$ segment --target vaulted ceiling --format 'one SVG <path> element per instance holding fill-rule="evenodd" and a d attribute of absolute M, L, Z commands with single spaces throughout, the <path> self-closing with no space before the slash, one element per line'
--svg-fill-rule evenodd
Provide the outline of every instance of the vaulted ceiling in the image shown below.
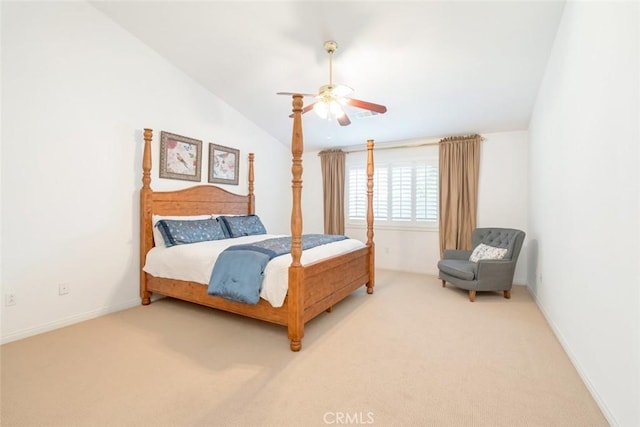
<path fill-rule="evenodd" d="M 305 145 L 307 150 L 362 144 L 369 137 L 381 142 L 434 138 L 471 133 L 485 133 L 526 129 L 564 7 L 564 1 L 435 2 L 431 1 L 280 1 L 233 2 L 223 1 L 194 2 L 174 1 L 95 1 L 94 6 L 250 120 L 287 146 L 291 138 L 291 97 L 275 95 L 278 91 L 314 93 L 329 80 L 329 60 L 322 43 L 333 39 L 340 45 L 333 58 L 333 81 L 354 88 L 351 97 L 384 105 L 389 109 L 385 114 L 364 117 L 359 109 L 347 107 L 352 124 L 347 126 L 321 119 L 312 110 L 303 116 Z"/>

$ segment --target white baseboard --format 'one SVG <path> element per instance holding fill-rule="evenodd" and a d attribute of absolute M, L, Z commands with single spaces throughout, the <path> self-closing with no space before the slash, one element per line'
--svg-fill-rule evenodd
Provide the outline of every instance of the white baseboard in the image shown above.
<path fill-rule="evenodd" d="M 536 294 L 531 287 L 527 285 L 528 290 L 549 325 L 581 378 L 594 399 L 596 403 L 609 423 L 613 427 L 619 426 L 615 418 L 589 379 L 585 371 L 578 361 L 560 330 L 549 315 L 543 304 L 541 303 Z"/>
<path fill-rule="evenodd" d="M 107 306 L 54 321 L 16 331 L 7 335 L 3 335 L 0 340 L 0 344 L 4 344 L 60 328 L 115 312 L 134 307 L 140 304 L 140 298 L 134 299 Z"/>

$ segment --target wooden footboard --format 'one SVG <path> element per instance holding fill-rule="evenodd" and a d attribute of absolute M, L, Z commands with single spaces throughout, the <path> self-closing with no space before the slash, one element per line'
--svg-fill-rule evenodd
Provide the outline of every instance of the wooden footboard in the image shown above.
<path fill-rule="evenodd" d="M 288 333 L 291 351 L 299 351 L 304 333 L 304 324 L 324 311 L 330 310 L 334 305 L 342 300 L 358 288 L 365 285 L 371 290 L 373 285 L 369 274 L 370 268 L 369 264 L 371 247 L 367 247 L 337 256 L 302 267 L 296 268 L 290 268 L 288 300 Z"/>
<path fill-rule="evenodd" d="M 334 257 L 302 267 L 303 280 L 299 285 L 301 298 L 300 310 L 295 306 L 292 312 L 301 312 L 301 318 L 298 324 L 290 325 L 292 330 L 304 331 L 304 324 L 323 312 L 328 310 L 358 288 L 367 285 L 369 278 L 369 248 L 365 247 L 345 254 Z M 207 294 L 207 285 L 193 282 L 161 278 L 146 273 L 146 288 L 147 292 L 171 297 L 261 320 L 289 327 L 288 313 L 291 308 L 288 296 L 281 308 L 275 308 L 266 301 L 262 299 L 255 305 L 234 302 L 218 297 Z"/>
<path fill-rule="evenodd" d="M 368 247 L 359 250 L 318 262 L 304 267 L 304 289 L 303 293 L 304 307 L 304 313 L 303 318 L 305 323 L 343 299 L 356 289 L 366 284 L 369 278 L 368 271 Z"/>
<path fill-rule="evenodd" d="M 291 297 L 292 293 L 287 296 L 282 307 L 276 308 L 262 299 L 255 305 L 234 302 L 207 294 L 207 285 L 198 283 L 178 280 L 159 278 L 146 273 L 146 292 L 167 296 L 283 326 L 287 326 L 291 349 L 298 352 L 301 348 L 301 341 L 304 334 L 304 325 L 323 312 L 328 311 L 336 304 L 359 288 L 369 284 L 369 247 L 366 247 L 302 267 L 302 280 L 299 284 L 300 298 L 297 302 Z"/>

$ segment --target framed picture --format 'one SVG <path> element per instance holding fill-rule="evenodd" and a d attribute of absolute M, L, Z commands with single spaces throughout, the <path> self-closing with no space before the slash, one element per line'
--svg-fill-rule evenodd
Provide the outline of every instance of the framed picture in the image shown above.
<path fill-rule="evenodd" d="M 233 184 L 234 185 L 238 185 L 239 167 L 239 150 L 210 143 L 209 146 L 209 171 L 208 182 L 213 183 Z"/>
<path fill-rule="evenodd" d="M 160 163 L 160 169 L 159 174 L 160 178 L 166 178 L 201 182 L 202 146 L 202 141 L 162 131 L 161 136 Z"/>

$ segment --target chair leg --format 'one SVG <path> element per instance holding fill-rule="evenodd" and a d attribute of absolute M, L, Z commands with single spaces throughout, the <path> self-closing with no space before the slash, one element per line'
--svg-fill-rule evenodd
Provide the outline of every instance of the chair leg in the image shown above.
<path fill-rule="evenodd" d="M 442 280 L 442 286 L 443 288 L 446 287 L 446 281 L 444 280 Z"/>
<path fill-rule="evenodd" d="M 505 290 L 504 293 L 504 298 L 506 299 L 510 299 L 511 297 L 511 290 Z"/>
<path fill-rule="evenodd" d="M 472 302 L 476 301 L 475 300 L 476 295 L 476 291 L 474 290 L 469 290 L 469 300 Z"/>

